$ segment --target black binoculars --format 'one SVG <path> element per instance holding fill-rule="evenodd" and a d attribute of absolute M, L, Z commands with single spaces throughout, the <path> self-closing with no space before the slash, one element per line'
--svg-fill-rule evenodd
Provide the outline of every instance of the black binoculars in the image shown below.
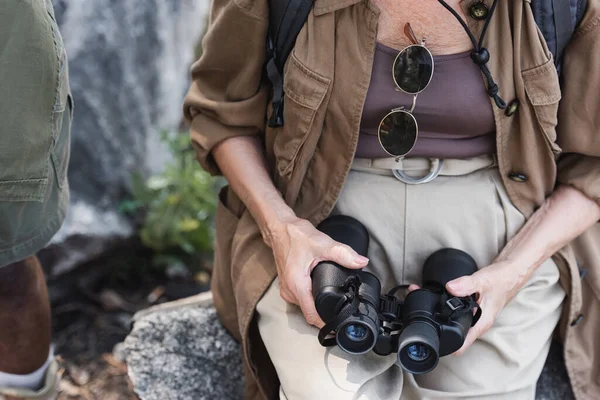
<path fill-rule="evenodd" d="M 439 358 L 457 351 L 463 344 L 469 329 L 476 323 L 481 313 L 474 296 L 455 297 L 446 291 L 445 286 L 448 282 L 462 276 L 477 272 L 477 265 L 471 256 L 461 250 L 446 248 L 432 253 L 424 264 L 421 288 L 411 292 L 402 300 L 395 296 L 396 291 L 407 286 L 397 286 L 385 294 L 381 294 L 381 283 L 375 275 L 361 270 L 351 270 L 329 261 L 319 263 L 312 272 L 312 290 L 317 311 L 325 324 L 319 334 L 319 342 L 325 346 L 337 345 L 346 352 L 353 354 L 363 354 L 372 350 L 379 355 L 388 355 L 397 352 L 399 362 L 404 369 L 413 374 L 423 374 L 431 371 L 437 366 Z M 317 228 L 337 241 L 348 245 L 361 255 L 366 256 L 369 244 L 369 236 L 365 227 L 357 220 L 349 216 L 338 215 L 327 218 Z"/>

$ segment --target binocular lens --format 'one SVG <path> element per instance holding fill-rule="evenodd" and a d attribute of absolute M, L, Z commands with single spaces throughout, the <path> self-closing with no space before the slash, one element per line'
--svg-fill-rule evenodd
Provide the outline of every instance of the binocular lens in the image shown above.
<path fill-rule="evenodd" d="M 353 320 L 355 321 L 349 321 L 347 325 L 338 330 L 336 337 L 338 346 L 345 351 L 351 354 L 364 354 L 372 350 L 376 343 L 377 339 L 375 325 L 371 326 L 371 324 L 361 321 Z"/>
<path fill-rule="evenodd" d="M 430 356 L 432 352 L 428 346 L 420 343 L 409 345 L 407 349 L 407 353 L 408 357 L 414 361 L 418 362 L 422 362 L 427 360 Z"/>
<path fill-rule="evenodd" d="M 413 374 L 421 374 L 428 373 L 436 367 L 439 359 L 439 338 L 437 330 L 434 326 L 429 323 L 418 321 L 406 326 L 402 332 L 399 339 L 399 345 L 398 360 L 405 370 Z"/>
<path fill-rule="evenodd" d="M 363 326 L 361 325 L 351 324 L 346 327 L 346 334 L 349 339 L 353 341 L 359 342 L 364 340 L 368 335 L 368 330 Z"/>

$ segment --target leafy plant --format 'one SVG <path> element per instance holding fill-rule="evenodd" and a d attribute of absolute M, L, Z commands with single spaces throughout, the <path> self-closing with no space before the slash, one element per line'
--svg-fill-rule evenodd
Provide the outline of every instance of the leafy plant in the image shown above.
<path fill-rule="evenodd" d="M 202 170 L 195 158 L 195 154 L 187 134 L 176 134 L 163 132 L 160 138 L 166 142 L 172 155 L 172 162 L 168 163 L 162 173 L 144 179 L 138 174 L 134 175 L 132 181 L 132 199 L 121 204 L 121 210 L 128 213 L 142 214 L 142 221 L 139 231 L 139 235 L 143 244 L 159 253 L 155 259 L 156 264 L 172 264 L 181 260 L 181 253 L 192 257 L 197 254 L 211 249 L 213 236 L 213 223 L 217 202 L 215 193 L 221 183 Z"/>

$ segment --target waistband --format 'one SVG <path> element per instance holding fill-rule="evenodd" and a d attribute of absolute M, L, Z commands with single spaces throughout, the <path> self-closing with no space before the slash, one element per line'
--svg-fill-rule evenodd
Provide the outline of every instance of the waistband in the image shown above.
<path fill-rule="evenodd" d="M 443 159 L 420 157 L 403 158 L 398 160 L 394 157 L 373 159 L 359 158 L 354 158 L 351 168 L 352 170 L 373 173 L 381 175 L 397 176 L 396 171 L 401 171 L 406 173 L 411 176 L 422 176 L 424 171 L 435 171 L 439 169 L 435 175 L 454 176 L 465 175 L 476 171 L 482 169 L 492 168 L 498 166 L 495 154 L 488 154 L 464 159 Z"/>

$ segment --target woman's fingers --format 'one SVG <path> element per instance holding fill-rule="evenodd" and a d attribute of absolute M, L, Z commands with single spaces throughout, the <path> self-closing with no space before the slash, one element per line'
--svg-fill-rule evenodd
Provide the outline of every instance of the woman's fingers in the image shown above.
<path fill-rule="evenodd" d="M 492 326 L 495 320 L 496 311 L 492 310 L 493 306 L 488 304 L 486 307 L 487 312 L 483 313 L 480 319 L 475 326 L 469 329 L 467 336 L 463 345 L 459 350 L 454 353 L 454 355 L 462 355 L 474 342 L 488 331 Z"/>
<path fill-rule="evenodd" d="M 420 286 L 419 286 L 415 284 L 410 284 L 412 285 L 409 285 L 408 289 L 409 293 L 416 290 L 420 289 Z"/>
<path fill-rule="evenodd" d="M 312 281 L 308 278 L 301 281 L 297 283 L 296 288 L 296 292 L 299 305 L 302 311 L 307 322 L 311 325 L 315 326 L 320 329 L 325 325 L 318 314 L 316 310 L 312 293 Z"/>
<path fill-rule="evenodd" d="M 478 322 L 469 331 L 462 347 L 454 354 L 459 355 L 463 354 L 470 346 L 476 340 L 488 332 L 493 325 L 498 315 L 505 306 L 511 299 L 515 290 L 515 282 L 518 282 L 518 274 L 514 273 L 514 268 L 509 264 L 496 263 L 491 265 L 476 272 L 470 276 L 466 276 L 453 280 L 447 284 L 447 288 L 450 293 L 455 296 L 463 297 L 475 294 L 479 295 L 478 302 L 481 312 L 481 316 Z"/>
<path fill-rule="evenodd" d="M 276 256 L 280 281 L 280 294 L 283 300 L 290 303 L 299 305 L 308 323 L 320 328 L 324 325 L 316 310 L 312 293 L 312 281 L 310 275 L 313 268 L 321 261 L 330 261 L 351 269 L 357 269 L 364 268 L 368 263 L 368 259 L 360 255 L 349 246 L 335 241 L 323 233 L 318 231 L 307 221 L 294 224 L 286 240 L 280 242 L 274 249 Z"/>
<path fill-rule="evenodd" d="M 280 294 L 283 300 L 289 303 L 300 306 L 302 312 L 307 322 L 311 325 L 321 328 L 324 324 L 316 310 L 312 293 L 312 281 L 306 273 L 298 268 L 295 268 L 280 276 Z"/>
<path fill-rule="evenodd" d="M 446 287 L 449 292 L 453 295 L 458 297 L 462 297 L 469 296 L 482 290 L 479 286 L 478 272 L 470 276 L 464 276 L 456 279 L 447 283 Z"/>
<path fill-rule="evenodd" d="M 285 302 L 293 304 L 298 305 L 298 301 L 296 300 L 296 296 L 292 294 L 290 290 L 288 289 L 287 285 L 285 285 L 283 280 L 280 280 L 280 295 L 281 297 Z"/>
<path fill-rule="evenodd" d="M 361 256 L 349 246 L 341 243 L 334 242 L 334 244 L 326 249 L 322 258 L 322 259 L 335 262 L 347 268 L 356 269 L 364 268 L 368 263 L 368 258 Z"/>

